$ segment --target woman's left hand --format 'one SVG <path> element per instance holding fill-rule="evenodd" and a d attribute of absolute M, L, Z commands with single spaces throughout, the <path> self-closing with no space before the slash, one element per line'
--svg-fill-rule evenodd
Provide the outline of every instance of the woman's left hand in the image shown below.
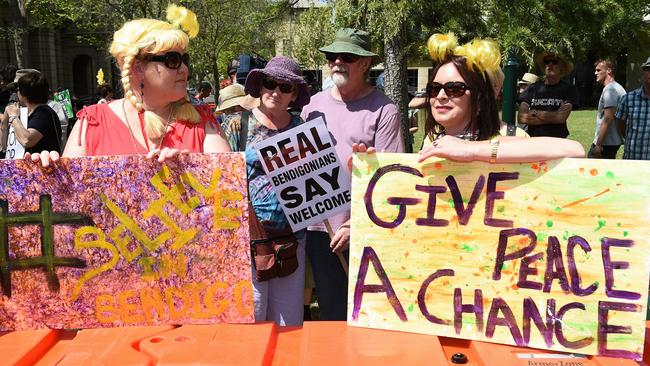
<path fill-rule="evenodd" d="M 172 148 L 165 147 L 161 149 L 157 148 L 150 151 L 147 155 L 147 159 L 153 159 L 157 157 L 158 162 L 162 163 L 167 160 L 175 158 L 182 154 L 188 154 L 190 150 L 186 149 L 181 149 L 183 150 Z"/>
<path fill-rule="evenodd" d="M 436 157 L 443 158 L 454 161 L 467 162 L 477 160 L 479 148 L 487 142 L 485 141 L 468 141 L 452 136 L 446 135 L 434 141 L 432 145 L 420 150 L 418 162 L 421 162 L 431 157 Z"/>

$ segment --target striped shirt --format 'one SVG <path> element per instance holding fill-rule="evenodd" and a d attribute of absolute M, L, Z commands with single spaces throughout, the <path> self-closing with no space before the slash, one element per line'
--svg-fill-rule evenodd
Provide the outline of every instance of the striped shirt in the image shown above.
<path fill-rule="evenodd" d="M 646 96 L 643 87 L 627 93 L 621 99 L 614 118 L 626 121 L 625 136 L 625 147 L 623 159 L 640 160 L 650 160 L 650 97 Z"/>

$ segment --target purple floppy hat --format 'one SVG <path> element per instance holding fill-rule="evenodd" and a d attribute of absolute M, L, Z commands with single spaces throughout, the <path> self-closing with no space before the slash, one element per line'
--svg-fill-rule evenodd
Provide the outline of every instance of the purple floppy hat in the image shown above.
<path fill-rule="evenodd" d="M 264 77 L 268 77 L 279 82 L 294 84 L 297 86 L 296 91 L 296 99 L 293 103 L 293 107 L 300 108 L 309 103 L 310 99 L 310 93 L 306 82 L 301 75 L 302 73 L 298 64 L 291 58 L 283 56 L 276 56 L 268 62 L 264 69 L 254 69 L 249 72 L 245 82 L 245 92 L 256 98 L 260 97 L 260 93 L 262 86 L 262 81 Z"/>

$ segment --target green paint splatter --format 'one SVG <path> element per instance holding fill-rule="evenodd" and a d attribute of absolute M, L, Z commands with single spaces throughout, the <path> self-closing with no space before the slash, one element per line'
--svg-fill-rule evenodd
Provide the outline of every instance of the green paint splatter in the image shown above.
<path fill-rule="evenodd" d="M 505 263 L 503 263 L 502 266 L 501 270 L 505 270 L 507 267 Z"/>
<path fill-rule="evenodd" d="M 610 171 L 609 171 L 607 172 L 606 173 L 606 177 L 609 178 L 614 178 L 614 173 Z"/>
<path fill-rule="evenodd" d="M 568 240 L 569 236 L 569 233 L 566 229 L 563 234 L 563 240 L 566 240 L 564 241 Z"/>
<path fill-rule="evenodd" d="M 557 213 L 560 213 L 562 211 L 561 207 L 557 207 L 553 210 Z"/>
<path fill-rule="evenodd" d="M 553 221 L 551 220 L 547 220 L 546 225 L 549 228 L 553 227 Z"/>
<path fill-rule="evenodd" d="M 463 244 L 461 248 L 464 251 L 471 253 L 478 249 L 478 247 L 477 245 L 471 246 L 473 245 Z"/>
<path fill-rule="evenodd" d="M 619 222 L 617 223 L 616 224 L 617 227 L 621 227 L 622 225 L 623 224 Z"/>
<path fill-rule="evenodd" d="M 629 235 L 629 232 L 627 231 L 623 231 L 623 236 L 625 237 Z"/>
<path fill-rule="evenodd" d="M 410 305 L 408 309 L 409 312 L 413 312 L 414 308 L 414 304 L 413 303 L 411 304 Z"/>
<path fill-rule="evenodd" d="M 547 237 L 548 237 L 548 233 L 544 232 L 539 232 L 537 236 L 538 236 L 538 241 L 546 241 Z"/>
<path fill-rule="evenodd" d="M 447 201 L 449 205 L 451 208 L 455 208 L 455 205 L 453 199 L 450 199 Z"/>
<path fill-rule="evenodd" d="M 606 220 L 604 220 L 600 219 L 599 221 L 598 219 L 598 226 L 594 231 L 594 232 L 598 231 L 603 228 L 606 224 Z"/>
<path fill-rule="evenodd" d="M 412 275 L 410 275 L 406 278 L 409 280 L 413 279 L 415 277 Z"/>

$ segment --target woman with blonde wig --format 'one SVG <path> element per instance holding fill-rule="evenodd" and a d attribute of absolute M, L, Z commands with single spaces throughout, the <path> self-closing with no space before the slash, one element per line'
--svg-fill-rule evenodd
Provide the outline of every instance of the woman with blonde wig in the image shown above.
<path fill-rule="evenodd" d="M 427 87 L 426 105 L 425 142 L 424 147 L 420 153 L 420 160 L 435 156 L 460 161 L 515 162 L 529 162 L 569 157 L 584 157 L 584 150 L 578 142 L 570 140 L 544 137 L 534 138 L 504 137 L 506 130 L 499 118 L 495 95 L 500 80 L 491 80 L 500 77 L 501 56 L 497 42 L 477 39 L 460 46 L 452 32 L 447 34 L 434 34 L 428 41 L 428 50 L 433 61 L 437 63 Z"/>
<path fill-rule="evenodd" d="M 199 26 L 195 14 L 186 8 L 170 5 L 167 10 L 168 22 L 152 19 L 138 19 L 127 22 L 115 34 L 109 50 L 121 70 L 121 80 L 125 97 L 106 104 L 93 105 L 82 110 L 77 115 L 79 122 L 74 126 L 63 154 L 68 157 L 112 155 L 146 155 L 150 158 L 157 156 L 159 161 L 175 156 L 181 152 L 211 152 L 230 151 L 228 144 L 222 136 L 222 131 L 207 106 L 193 106 L 187 98 L 187 86 L 189 59 L 187 52 L 189 40 L 197 35 Z M 36 162 L 39 158 L 46 167 L 50 159 L 56 161 L 59 154 L 44 152 L 31 157 Z"/>

